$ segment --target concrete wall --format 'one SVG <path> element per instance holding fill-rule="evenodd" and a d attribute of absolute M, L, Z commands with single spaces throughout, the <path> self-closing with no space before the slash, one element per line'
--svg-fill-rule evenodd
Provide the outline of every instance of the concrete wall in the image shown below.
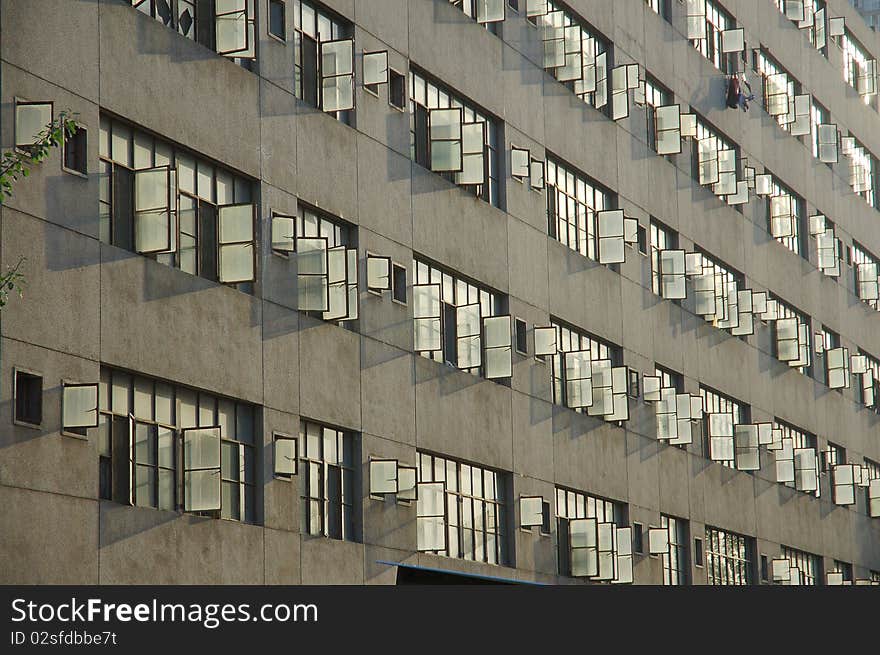
<path fill-rule="evenodd" d="M 392 583 L 394 569 L 377 561 L 399 561 L 527 580 L 572 582 L 556 576 L 556 538 L 512 528 L 514 569 L 416 553 L 415 506 L 368 498 L 368 458 L 393 456 L 413 465 L 419 448 L 513 473 L 513 496 L 540 494 L 552 502 L 556 484 L 627 503 L 630 521 L 659 526 L 661 512 L 688 519 L 693 538 L 709 524 L 758 538 L 758 552 L 774 558 L 782 544 L 854 564 L 856 578 L 880 569 L 880 521 L 867 519 L 863 492 L 854 508 L 833 506 L 825 479 L 821 499 L 775 484 L 772 457 L 753 475 L 705 461 L 696 442 L 686 451 L 657 444 L 652 405 L 631 400 L 631 418 L 622 429 L 550 404 L 550 367 L 517 354 L 509 388 L 412 355 L 411 308 L 362 292 L 357 331 L 326 324 L 295 312 L 294 267 L 260 242 L 258 291 L 253 296 L 210 283 L 98 241 L 98 116 L 107 111 L 258 181 L 262 233 L 267 236 L 271 211 L 294 212 L 297 198 L 357 225 L 361 263 L 370 250 L 409 266 L 415 252 L 508 295 L 511 312 L 537 326 L 557 317 L 622 346 L 626 364 L 646 374 L 658 363 L 684 373 L 686 390 L 696 394 L 701 381 L 752 406 L 753 420 L 781 418 L 846 448 L 851 461 L 880 460 L 880 417 L 859 406 L 854 388 L 837 393 L 772 358 L 768 326 L 747 338 L 734 338 L 651 292 L 650 260 L 631 248 L 619 273 L 581 257 L 546 236 L 545 196 L 508 178 L 502 212 L 409 162 L 408 117 L 389 106 L 384 85 L 377 98 L 357 88 L 355 129 L 301 103 L 292 94 L 293 46 L 269 38 L 264 15 L 259 17 L 259 64 L 252 73 L 178 35 L 119 0 L 0 0 L 0 145 L 12 146 L 14 98 L 47 99 L 78 112 L 89 130 L 88 179 L 64 172 L 57 152 L 19 184 L 0 212 L 1 267 L 26 257 L 27 295 L 3 310 L 0 372 L 0 580 L 12 583 Z M 879 316 L 854 298 L 851 269 L 835 282 L 817 271 L 814 244 L 806 260 L 788 251 L 765 233 L 765 201 L 755 199 L 738 212 L 692 181 L 689 154 L 660 158 L 648 149 L 643 109 L 616 124 L 583 103 L 540 68 L 541 38 L 522 16 L 511 11 L 496 37 L 444 0 L 373 0 L 361 3 L 334 1 L 327 5 L 355 24 L 356 52 L 388 48 L 391 67 L 406 73 L 410 61 L 502 119 L 504 156 L 512 143 L 557 156 L 619 193 L 621 205 L 646 228 L 651 215 L 679 231 L 682 248 L 698 245 L 745 274 L 748 288 L 769 290 L 842 335 L 842 345 L 880 355 Z M 64 379 L 96 380 L 102 363 L 262 405 L 261 525 L 245 525 L 98 501 L 97 437 L 84 440 L 60 435 L 60 381 Z M 570 6 L 615 43 L 615 62 L 638 62 L 743 149 L 744 155 L 767 166 L 806 200 L 808 213 L 823 212 L 836 223 L 839 237 L 880 253 L 878 214 L 847 189 L 845 163 L 828 168 L 766 116 L 757 102 L 748 113 L 723 109 L 723 76 L 682 37 L 684 7 L 674 2 L 671 26 L 640 1 L 571 0 Z M 272 478 L 272 430 L 296 433 L 301 417 L 362 433 L 362 544 L 300 535 L 300 483 Z M 871 151 L 880 155 L 878 103 L 866 108 L 841 77 L 841 52 L 832 44 L 826 61 L 769 0 L 727 0 L 724 4 L 744 28 L 750 49 L 762 44 Z M 45 377 L 44 420 L 40 430 L 12 425 L 13 368 L 36 370 Z M 865 47 L 880 57 L 880 40 L 843 0 L 830 0 L 831 15 L 841 15 Z M 663 570 L 656 558 L 636 556 L 636 582 L 661 583 Z M 694 583 L 706 582 L 705 570 L 693 568 Z M 514 499 L 507 516 L 518 525 Z"/>

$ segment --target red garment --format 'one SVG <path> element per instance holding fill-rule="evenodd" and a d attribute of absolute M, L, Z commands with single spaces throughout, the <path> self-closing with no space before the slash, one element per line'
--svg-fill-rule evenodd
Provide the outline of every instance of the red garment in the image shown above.
<path fill-rule="evenodd" d="M 739 80 L 735 75 L 729 79 L 727 94 L 727 107 L 735 109 L 739 106 L 740 85 Z"/>

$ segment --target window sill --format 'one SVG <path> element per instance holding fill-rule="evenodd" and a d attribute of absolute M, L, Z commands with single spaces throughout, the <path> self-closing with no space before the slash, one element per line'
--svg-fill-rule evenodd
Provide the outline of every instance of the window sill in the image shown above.
<path fill-rule="evenodd" d="M 60 432 L 61 436 L 62 436 L 78 440 L 82 442 L 88 442 L 89 438 L 87 434 L 85 435 L 75 433 L 63 430 Z"/>
<path fill-rule="evenodd" d="M 35 424 L 20 420 L 14 418 L 13 423 L 15 426 L 28 428 L 38 430 L 42 429 L 42 424 Z"/>
<path fill-rule="evenodd" d="M 64 172 L 82 179 L 87 180 L 89 177 L 88 173 L 68 168 L 62 165 L 61 169 Z"/>
<path fill-rule="evenodd" d="M 267 36 L 272 39 L 281 44 L 286 46 L 287 45 L 287 41 L 286 39 L 275 34 L 271 32 L 267 32 Z"/>

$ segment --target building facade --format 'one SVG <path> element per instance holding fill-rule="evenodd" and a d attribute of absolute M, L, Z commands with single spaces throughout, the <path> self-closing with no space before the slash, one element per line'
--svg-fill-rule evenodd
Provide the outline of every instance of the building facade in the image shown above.
<path fill-rule="evenodd" d="M 863 17 L 870 27 L 876 31 L 880 29 L 880 2 L 877 0 L 850 0 L 851 3 Z"/>
<path fill-rule="evenodd" d="M 880 125 L 876 65 L 880 41 L 845 0 L 532 1 L 354 0 L 1 0 L 2 147 L 28 148 L 40 126 L 69 109 L 83 127 L 15 188 L 0 210 L 3 270 L 25 257 L 26 295 L 3 309 L 0 351 L 0 580 L 6 583 L 98 583 L 391 584 L 426 572 L 554 584 L 831 584 L 880 582 L 880 270 Z M 744 74 L 755 96 L 746 111 L 725 106 L 730 75 Z"/>

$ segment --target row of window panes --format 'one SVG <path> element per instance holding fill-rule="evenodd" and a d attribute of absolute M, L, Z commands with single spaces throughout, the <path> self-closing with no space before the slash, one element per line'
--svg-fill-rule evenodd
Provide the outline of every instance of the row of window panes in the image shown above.
<path fill-rule="evenodd" d="M 747 585 L 752 584 L 753 574 L 753 556 L 751 540 L 747 537 L 730 532 L 707 526 L 706 531 L 706 556 L 707 580 L 710 585 Z"/>
<path fill-rule="evenodd" d="M 345 540 L 357 540 L 356 508 L 359 513 L 357 486 L 355 472 L 360 459 L 354 435 L 341 430 L 308 421 L 302 421 L 300 427 L 301 497 L 304 510 L 302 516 L 302 530 L 307 534 Z"/>
<path fill-rule="evenodd" d="M 818 452 L 818 444 L 816 436 L 784 422 L 777 418 L 774 421 L 773 428 L 781 431 L 782 439 L 792 439 L 792 449 L 805 448 L 812 448 Z M 794 480 L 781 483 L 788 487 L 794 489 L 796 486 Z M 820 491 L 818 487 L 813 495 L 820 497 Z"/>
<path fill-rule="evenodd" d="M 732 398 L 705 386 L 700 385 L 700 393 L 703 404 L 704 416 L 711 413 L 725 413 L 733 415 L 733 424 L 743 424 L 749 422 L 749 407 Z M 730 468 L 735 468 L 735 460 L 714 460 L 719 463 Z M 704 418 L 704 431 L 706 441 L 708 442 L 708 418 Z M 708 443 L 705 443 L 705 453 L 709 452 Z"/>
<path fill-rule="evenodd" d="M 619 364 L 623 354 L 619 348 L 576 328 L 552 321 L 552 325 L 556 330 L 557 353 L 551 359 L 553 382 L 553 403 L 561 405 L 567 405 L 566 394 L 564 353 L 578 351 L 589 351 L 590 361 L 605 360 L 610 360 L 613 367 Z M 587 408 L 575 410 L 587 414 Z"/>
<path fill-rule="evenodd" d="M 707 59 L 723 72 L 729 72 L 729 55 L 722 53 L 721 46 L 721 32 L 735 27 L 735 22 L 732 16 L 713 0 L 705 0 L 706 38 L 692 40 L 693 46 Z"/>
<path fill-rule="evenodd" d="M 99 427 L 98 431 L 100 494 L 102 498 L 124 502 L 130 497 L 135 505 L 170 510 L 180 508 L 179 439 L 182 429 L 221 426 L 221 518 L 252 522 L 256 521 L 254 411 L 251 405 L 116 370 L 102 368 L 99 389 Z M 134 419 L 133 443 L 129 443 L 129 417 Z"/>
<path fill-rule="evenodd" d="M 800 581 L 800 585 L 814 586 L 820 584 L 821 580 L 821 564 L 819 556 L 792 548 L 786 546 L 782 546 L 782 558 L 789 560 L 791 566 L 795 566 L 799 569 Z"/>
<path fill-rule="evenodd" d="M 507 502 L 503 475 L 493 470 L 425 453 L 418 453 L 418 482 L 444 482 L 445 500 L 446 550 L 428 551 L 445 556 L 494 564 L 507 564 L 506 506 Z"/>
<path fill-rule="evenodd" d="M 801 223 L 803 215 L 803 200 L 792 191 L 777 178 L 772 175 L 771 189 L 771 193 L 767 200 L 768 210 L 768 224 L 769 226 L 770 197 L 786 197 L 790 198 L 790 204 L 792 215 L 792 236 L 786 237 L 778 237 L 777 240 L 791 251 L 797 254 L 801 254 Z"/>
<path fill-rule="evenodd" d="M 794 318 L 798 321 L 799 331 L 805 324 L 806 344 L 800 344 L 802 354 L 806 359 L 806 363 L 795 368 L 803 374 L 809 375 L 811 370 L 812 349 L 813 345 L 812 343 L 813 337 L 809 318 L 797 310 L 793 307 L 777 297 L 772 296 L 772 300 L 776 300 L 778 307 L 778 319 L 787 319 Z M 778 322 L 774 322 L 774 337 L 773 341 L 774 345 L 774 351 L 778 356 L 777 348 L 776 327 Z"/>
<path fill-rule="evenodd" d="M 597 212 L 612 208 L 612 193 L 578 171 L 548 157 L 546 180 L 547 187 L 548 225 L 549 235 L 573 250 L 593 260 L 598 260 L 598 242 L 597 238 L 598 224 Z"/>

